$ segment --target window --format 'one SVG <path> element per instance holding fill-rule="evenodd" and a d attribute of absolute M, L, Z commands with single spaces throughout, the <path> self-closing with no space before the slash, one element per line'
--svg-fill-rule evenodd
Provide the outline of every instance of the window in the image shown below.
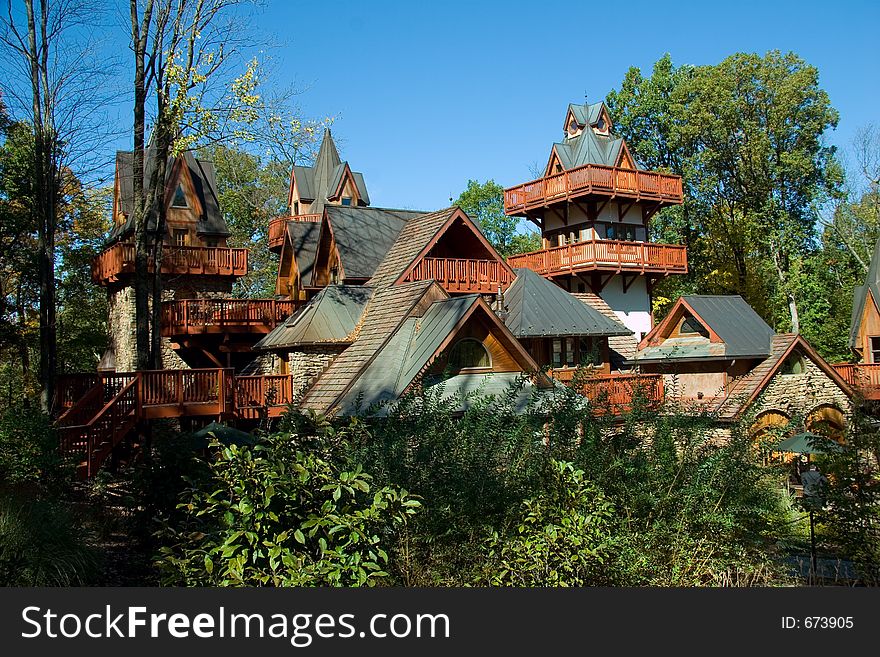
<path fill-rule="evenodd" d="M 343 197 L 341 200 L 341 204 L 344 206 L 351 206 L 352 198 L 350 197 Z"/>
<path fill-rule="evenodd" d="M 182 190 L 182 185 L 178 185 L 177 189 L 176 189 L 172 203 L 172 207 L 184 208 L 188 207 L 185 194 L 183 188 Z"/>
<path fill-rule="evenodd" d="M 870 363 L 880 363 L 880 337 L 874 336 L 869 338 L 870 342 Z"/>
<path fill-rule="evenodd" d="M 602 356 L 599 341 L 589 337 L 581 337 L 579 341 L 579 358 L 581 366 L 601 366 L 602 362 Z"/>
<path fill-rule="evenodd" d="M 464 338 L 456 343 L 450 352 L 449 361 L 450 368 L 454 370 L 486 368 L 491 367 L 491 360 L 488 352 L 480 341 L 470 338 Z"/>
<path fill-rule="evenodd" d="M 577 364 L 576 360 L 575 345 L 575 339 L 572 337 L 566 337 L 565 340 L 565 359 L 566 367 L 575 367 Z"/>
<path fill-rule="evenodd" d="M 561 368 L 563 365 L 562 338 L 554 338 L 552 341 L 552 366 L 555 368 Z"/>
<path fill-rule="evenodd" d="M 604 131 L 606 128 L 606 123 L 603 116 L 598 119 L 596 126 L 599 131 Z"/>
<path fill-rule="evenodd" d="M 298 201 L 294 201 L 293 206 L 293 215 L 295 216 L 299 214 L 299 203 Z"/>
<path fill-rule="evenodd" d="M 679 330 L 679 334 L 684 335 L 692 335 L 697 334 L 702 336 L 708 338 L 709 334 L 706 328 L 698 321 L 694 317 L 688 316 L 682 320 Z"/>
<path fill-rule="evenodd" d="M 799 354 L 795 352 L 790 354 L 783 364 L 780 372 L 785 375 L 799 375 L 804 373 L 806 368 L 804 358 Z"/>
<path fill-rule="evenodd" d="M 215 248 L 217 247 L 219 242 L 218 238 L 206 238 L 205 242 L 207 247 L 211 248 Z"/>
<path fill-rule="evenodd" d="M 606 225 L 606 235 L 607 239 L 629 241 L 636 241 L 637 226 L 633 224 L 617 223 L 611 223 Z"/>
<path fill-rule="evenodd" d="M 185 229 L 173 229 L 173 237 L 175 246 L 180 247 L 184 247 L 188 245 L 188 239 L 189 231 Z"/>

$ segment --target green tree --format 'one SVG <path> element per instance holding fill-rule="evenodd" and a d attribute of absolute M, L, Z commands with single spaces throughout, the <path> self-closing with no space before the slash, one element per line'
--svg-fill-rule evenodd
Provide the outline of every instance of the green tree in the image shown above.
<path fill-rule="evenodd" d="M 516 217 L 510 217 L 504 214 L 503 195 L 503 188 L 492 180 L 481 183 L 475 180 L 469 180 L 466 188 L 454 202 L 478 223 L 487 239 L 502 256 L 512 255 L 541 249 L 541 241 L 538 233 L 527 228 L 523 229 L 521 220 Z"/>

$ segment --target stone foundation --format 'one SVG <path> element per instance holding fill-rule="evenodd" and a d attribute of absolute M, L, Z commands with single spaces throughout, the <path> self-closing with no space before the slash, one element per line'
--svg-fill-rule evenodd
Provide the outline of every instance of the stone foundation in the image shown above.
<path fill-rule="evenodd" d="M 755 416 L 767 410 L 778 410 L 792 417 L 804 418 L 819 406 L 828 405 L 837 407 L 849 419 L 852 411 L 852 402 L 843 390 L 821 369 L 810 358 L 804 357 L 805 370 L 803 374 L 785 374 L 777 373 L 765 388 L 762 394 L 750 410 L 751 414 Z"/>

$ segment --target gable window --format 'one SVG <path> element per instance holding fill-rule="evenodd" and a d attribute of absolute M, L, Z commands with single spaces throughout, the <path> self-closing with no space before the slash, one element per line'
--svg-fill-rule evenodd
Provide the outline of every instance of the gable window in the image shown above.
<path fill-rule="evenodd" d="M 188 245 L 188 241 L 189 231 L 185 229 L 174 229 L 173 233 L 173 237 L 175 246 L 180 247 L 184 247 Z"/>
<path fill-rule="evenodd" d="M 294 200 L 293 205 L 293 210 L 292 214 L 295 216 L 299 214 L 299 202 Z"/>
<path fill-rule="evenodd" d="M 178 185 L 173 198 L 171 206 L 178 208 L 187 208 L 188 206 L 185 194 L 183 190 L 182 185 Z"/>
<path fill-rule="evenodd" d="M 352 198 L 350 197 L 342 197 L 341 202 L 342 206 L 351 206 L 352 202 Z"/>
<path fill-rule="evenodd" d="M 699 335 L 708 339 L 709 334 L 706 328 L 697 320 L 691 316 L 687 316 L 682 321 L 679 330 L 679 334 L 687 336 L 688 335 Z"/>
<path fill-rule="evenodd" d="M 786 359 L 781 368 L 781 373 L 785 375 L 799 375 L 804 373 L 806 369 L 805 361 L 799 353 L 793 351 Z"/>
<path fill-rule="evenodd" d="M 873 336 L 869 338 L 870 342 L 870 363 L 880 363 L 880 336 Z"/>
<path fill-rule="evenodd" d="M 472 338 L 465 338 L 458 341 L 451 350 L 449 358 L 449 367 L 454 370 L 471 369 L 481 369 L 491 367 L 491 359 L 489 353 L 481 342 Z"/>

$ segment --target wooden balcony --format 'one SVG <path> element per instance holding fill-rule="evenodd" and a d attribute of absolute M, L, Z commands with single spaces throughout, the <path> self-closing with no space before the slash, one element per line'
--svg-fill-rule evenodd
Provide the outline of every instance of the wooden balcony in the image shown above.
<path fill-rule="evenodd" d="M 162 274 L 193 275 L 210 275 L 240 277 L 248 273 L 248 252 L 245 248 L 201 247 L 197 246 L 181 247 L 166 245 L 163 250 L 161 268 Z M 92 277 L 95 284 L 105 285 L 119 280 L 121 276 L 132 274 L 135 269 L 135 247 L 133 243 L 122 242 L 113 245 L 97 256 L 92 263 Z M 148 266 L 150 271 L 154 271 L 154 264 L 151 260 Z"/>
<path fill-rule="evenodd" d="M 322 214 L 305 214 L 301 215 L 278 217 L 270 221 L 269 226 L 268 242 L 270 250 L 280 250 L 283 245 L 285 237 L 287 223 L 291 221 L 310 222 L 320 222 L 322 218 Z"/>
<path fill-rule="evenodd" d="M 654 201 L 664 205 L 681 204 L 683 200 L 682 181 L 680 176 L 589 164 L 529 182 L 504 190 L 504 208 L 507 215 L 524 215 L 530 210 L 546 207 L 553 203 L 592 195 Z"/>
<path fill-rule="evenodd" d="M 450 293 L 496 293 L 499 286 L 504 290 L 513 282 L 513 277 L 503 263 L 496 260 L 453 258 L 438 258 L 426 257 L 421 260 L 406 277 L 404 281 L 434 280 Z"/>
<path fill-rule="evenodd" d="M 507 262 L 513 268 L 528 268 L 540 274 L 550 277 L 587 271 L 624 272 L 666 274 L 687 274 L 687 249 L 681 245 L 675 245 L 609 240 L 595 240 L 560 246 L 508 257 Z"/>
<path fill-rule="evenodd" d="M 860 394 L 867 400 L 880 400 L 880 363 L 874 363 L 850 364 L 846 363 L 833 365 L 834 368 L 841 377 Z"/>
<path fill-rule="evenodd" d="M 304 302 L 287 300 L 261 299 L 195 299 L 164 302 L 162 309 L 162 335 L 167 337 L 188 335 L 241 333 L 252 334 L 266 334 L 293 314 Z"/>
<path fill-rule="evenodd" d="M 640 399 L 646 408 L 653 409 L 659 408 L 664 399 L 664 391 L 663 378 L 662 374 L 612 374 L 590 377 L 584 382 L 583 393 L 591 401 L 594 415 L 619 415 L 629 411 L 633 408 L 634 400 Z"/>

